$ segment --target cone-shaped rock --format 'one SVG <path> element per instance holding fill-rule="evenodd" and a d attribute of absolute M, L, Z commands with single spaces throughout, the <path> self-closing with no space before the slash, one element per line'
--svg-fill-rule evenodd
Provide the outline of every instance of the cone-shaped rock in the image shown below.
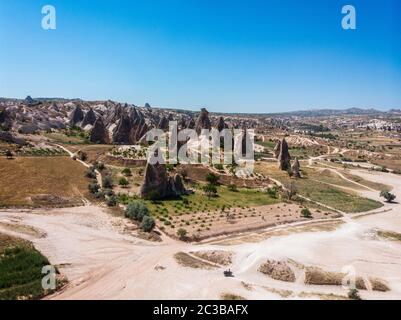
<path fill-rule="evenodd" d="M 211 122 L 209 118 L 209 113 L 204 107 L 203 109 L 202 107 L 201 112 L 196 122 L 195 129 L 198 134 L 200 134 L 202 130 L 202 129 L 206 129 L 210 130 L 211 128 Z"/>
<path fill-rule="evenodd" d="M 95 122 L 91 131 L 90 138 L 89 138 L 92 143 L 107 144 L 110 142 L 108 132 L 101 117 L 99 117 Z"/>
<path fill-rule="evenodd" d="M 282 170 L 287 171 L 290 167 L 290 160 L 291 158 L 289 152 L 288 145 L 285 139 L 283 138 L 281 142 L 280 153 L 278 159 L 279 165 L 279 169 Z"/>
<path fill-rule="evenodd" d="M 293 173 L 293 176 L 296 178 L 301 178 L 300 169 L 300 164 L 298 158 L 295 158 L 295 159 L 294 163 L 293 163 L 291 168 Z"/>
<path fill-rule="evenodd" d="M 131 118 L 125 114 L 123 114 L 120 119 L 118 124 L 114 131 L 113 136 L 113 143 L 120 144 L 130 144 L 130 134 L 132 129 L 132 125 Z"/>
<path fill-rule="evenodd" d="M 147 199 L 149 198 L 154 199 L 161 199 L 171 197 L 176 197 L 186 193 L 186 191 L 181 178 L 179 175 L 172 177 L 168 176 L 165 164 L 160 164 L 158 163 L 153 165 L 148 163 L 146 167 L 145 173 L 144 182 L 141 188 L 141 197 Z"/>
<path fill-rule="evenodd" d="M 220 117 L 218 121 L 217 128 L 218 131 L 220 132 L 225 129 L 227 128 L 227 126 L 225 122 L 223 117 Z"/>
<path fill-rule="evenodd" d="M 278 140 L 273 150 L 273 151 L 274 156 L 277 160 L 279 156 L 281 151 L 281 142 L 282 141 Z"/>
<path fill-rule="evenodd" d="M 88 125 L 94 125 L 94 124 L 96 120 L 96 115 L 92 108 L 90 108 L 90 109 L 85 115 L 82 122 L 81 127 L 84 127 Z"/>
<path fill-rule="evenodd" d="M 70 116 L 70 125 L 75 125 L 83 120 L 84 116 L 84 114 L 80 106 L 78 105 L 77 105 L 72 112 Z"/>

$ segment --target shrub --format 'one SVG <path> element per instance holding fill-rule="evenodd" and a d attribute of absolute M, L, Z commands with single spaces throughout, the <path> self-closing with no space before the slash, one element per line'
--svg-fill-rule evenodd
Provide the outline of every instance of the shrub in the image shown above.
<path fill-rule="evenodd" d="M 117 205 L 117 199 L 116 195 L 111 195 L 113 196 L 107 197 L 106 202 L 106 203 L 109 207 L 113 207 Z"/>
<path fill-rule="evenodd" d="M 93 194 L 99 193 L 98 192 L 100 188 L 99 184 L 97 183 L 90 183 L 88 186 L 89 191 Z"/>
<path fill-rule="evenodd" d="M 122 177 L 119 181 L 119 185 L 123 187 L 127 187 L 129 184 L 128 180 L 126 178 Z"/>
<path fill-rule="evenodd" d="M 6 158 L 8 159 L 12 159 L 13 157 L 13 153 L 9 150 L 7 150 L 5 154 Z"/>
<path fill-rule="evenodd" d="M 231 184 L 228 186 L 228 190 L 232 192 L 237 192 L 238 190 L 236 185 L 235 184 Z"/>
<path fill-rule="evenodd" d="M 86 172 L 86 177 L 92 179 L 96 179 L 96 174 L 93 167 L 89 168 Z"/>
<path fill-rule="evenodd" d="M 126 209 L 125 212 L 125 216 L 128 218 L 141 222 L 145 216 L 149 216 L 149 210 L 148 208 L 143 202 L 139 201 L 133 201 L 128 204 Z"/>
<path fill-rule="evenodd" d="M 202 187 L 203 192 L 210 198 L 217 195 L 217 189 L 215 185 L 209 183 L 209 184 L 206 185 Z"/>
<path fill-rule="evenodd" d="M 390 203 L 394 201 L 396 197 L 395 195 L 387 191 L 383 190 L 382 192 L 381 190 L 380 197 L 381 197 L 385 198 L 388 203 Z"/>
<path fill-rule="evenodd" d="M 350 289 L 348 293 L 348 298 L 354 300 L 361 300 L 361 298 L 359 294 L 359 291 L 356 289 Z"/>
<path fill-rule="evenodd" d="M 267 189 L 267 193 L 270 197 L 275 198 L 277 198 L 277 194 L 278 190 L 277 187 L 273 186 L 273 187 Z"/>
<path fill-rule="evenodd" d="M 88 157 L 86 153 L 81 151 L 81 152 L 78 153 L 80 161 L 81 159 L 81 161 L 85 161 L 89 158 Z"/>
<path fill-rule="evenodd" d="M 149 216 L 145 215 L 147 216 L 144 216 L 141 224 L 140 227 L 143 231 L 148 232 L 152 231 L 155 226 L 155 222 L 153 218 Z"/>
<path fill-rule="evenodd" d="M 127 177 L 132 176 L 132 173 L 130 168 L 126 168 L 124 169 L 123 169 L 121 173 Z"/>
<path fill-rule="evenodd" d="M 103 179 L 102 184 L 103 182 L 103 187 L 108 189 L 112 189 L 113 187 L 113 185 L 112 180 L 110 176 L 105 176 Z"/>
<path fill-rule="evenodd" d="M 206 176 L 206 181 L 211 185 L 217 185 L 220 178 L 219 176 L 213 173 L 208 173 Z"/>
<path fill-rule="evenodd" d="M 308 219 L 312 218 L 312 215 L 309 209 L 305 208 L 304 207 L 301 211 L 301 216 L 304 218 L 308 218 Z"/>
<path fill-rule="evenodd" d="M 177 231 L 177 233 L 178 237 L 182 240 L 186 238 L 187 232 L 187 230 L 183 228 L 179 228 Z"/>

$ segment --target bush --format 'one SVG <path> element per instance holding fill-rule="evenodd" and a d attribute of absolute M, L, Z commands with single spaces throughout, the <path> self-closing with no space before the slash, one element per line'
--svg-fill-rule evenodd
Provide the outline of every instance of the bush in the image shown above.
<path fill-rule="evenodd" d="M 81 161 L 85 161 L 89 158 L 88 157 L 86 153 L 81 151 L 81 152 L 78 153 L 79 158 Z"/>
<path fill-rule="evenodd" d="M 152 231 L 155 226 L 155 222 L 153 218 L 147 215 L 143 217 L 142 222 L 140 226 L 140 227 L 143 231 L 148 232 Z"/>
<path fill-rule="evenodd" d="M 133 201 L 128 204 L 126 209 L 125 212 L 125 216 L 128 218 L 141 222 L 145 216 L 149 216 L 150 213 L 148 208 L 143 202 L 139 201 Z"/>
<path fill-rule="evenodd" d="M 117 205 L 117 199 L 116 195 L 111 195 L 113 196 L 107 197 L 106 202 L 106 203 L 109 207 L 113 207 Z"/>
<path fill-rule="evenodd" d="M 121 173 L 125 176 L 127 177 L 132 176 L 132 173 L 130 168 L 127 168 L 123 169 Z"/>
<path fill-rule="evenodd" d="M 238 190 L 236 185 L 235 184 L 231 184 L 228 186 L 228 190 L 232 192 L 237 192 Z"/>
<path fill-rule="evenodd" d="M 89 191 L 93 194 L 99 193 L 98 192 L 100 189 L 100 187 L 98 183 L 90 183 L 88 186 Z"/>
<path fill-rule="evenodd" d="M 86 172 L 86 177 L 92 179 L 96 179 L 96 174 L 93 167 L 89 168 Z"/>
<path fill-rule="evenodd" d="M 220 178 L 219 176 L 213 173 L 208 173 L 206 176 L 206 180 L 209 184 L 213 185 L 217 185 Z"/>
<path fill-rule="evenodd" d="M 381 197 L 385 198 L 388 203 L 390 203 L 394 201 L 396 197 L 395 195 L 387 191 L 383 190 L 382 192 L 381 190 L 380 197 Z"/>
<path fill-rule="evenodd" d="M 278 190 L 277 187 L 273 186 L 273 187 L 267 189 L 267 193 L 270 197 L 275 198 L 277 198 L 277 194 Z"/>
<path fill-rule="evenodd" d="M 312 215 L 309 209 L 305 208 L 301 210 L 301 216 L 304 218 L 308 218 L 308 219 L 312 218 Z"/>
<path fill-rule="evenodd" d="M 361 298 L 359 294 L 359 291 L 356 289 L 350 289 L 348 293 L 348 298 L 354 300 L 361 300 Z"/>
<path fill-rule="evenodd" d="M 182 240 L 186 238 L 187 234 L 187 230 L 183 228 L 179 228 L 177 231 L 177 233 L 178 237 Z"/>
<path fill-rule="evenodd" d="M 209 198 L 213 197 L 217 195 L 217 189 L 215 185 L 209 183 L 209 184 L 206 185 L 202 187 L 203 192 L 209 197 L 207 198 Z"/>
<path fill-rule="evenodd" d="M 103 179 L 102 184 L 103 182 L 103 187 L 108 189 L 112 189 L 113 187 L 113 185 L 112 180 L 110 176 L 105 176 Z"/>
<path fill-rule="evenodd" d="M 122 177 L 119 181 L 119 185 L 123 187 L 127 187 L 129 184 L 128 180 L 126 178 Z"/>

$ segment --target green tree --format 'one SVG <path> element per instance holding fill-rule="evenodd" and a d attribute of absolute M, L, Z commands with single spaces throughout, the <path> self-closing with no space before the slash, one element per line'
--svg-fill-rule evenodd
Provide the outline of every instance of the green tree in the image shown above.
<path fill-rule="evenodd" d="M 111 189 L 113 188 L 113 184 L 112 180 L 110 176 L 105 176 L 102 181 L 103 185 L 104 188 Z"/>
<path fill-rule="evenodd" d="M 348 298 L 354 300 L 361 300 L 361 298 L 359 294 L 359 291 L 356 289 L 350 289 L 348 293 Z"/>
<path fill-rule="evenodd" d="M 310 218 L 312 218 L 312 214 L 308 208 L 303 208 L 301 211 L 301 216 L 304 218 L 312 219 Z"/>
<path fill-rule="evenodd" d="M 219 176 L 213 173 L 208 173 L 206 176 L 206 180 L 209 184 L 213 185 L 217 185 L 220 178 Z"/>
<path fill-rule="evenodd" d="M 127 187 L 129 184 L 128 180 L 126 178 L 122 177 L 119 181 L 119 185 L 123 187 Z"/>
<path fill-rule="evenodd" d="M 128 218 L 141 222 L 145 216 L 149 216 L 150 215 L 148 207 L 141 201 L 133 201 L 129 203 L 128 203 L 127 207 L 125 211 L 125 216 Z"/>
<path fill-rule="evenodd" d="M 177 231 L 177 233 L 178 237 L 182 240 L 186 238 L 187 234 L 187 230 L 183 228 L 179 228 Z"/>
<path fill-rule="evenodd" d="M 130 168 L 126 168 L 122 170 L 122 174 L 127 177 L 128 177 L 132 176 L 132 172 Z"/>
<path fill-rule="evenodd" d="M 89 191 L 93 194 L 99 193 L 98 192 L 100 189 L 100 187 L 98 183 L 90 183 L 88 186 Z"/>
<path fill-rule="evenodd" d="M 148 216 L 144 216 L 141 223 L 140 227 L 143 231 L 148 232 L 152 231 L 155 226 L 155 221 L 152 217 Z"/>
<path fill-rule="evenodd" d="M 204 185 L 202 189 L 205 194 L 206 194 L 209 199 L 217 195 L 217 189 L 215 185 L 209 183 L 209 184 Z"/>
<path fill-rule="evenodd" d="M 383 190 L 382 192 L 381 190 L 380 197 L 381 197 L 385 198 L 388 203 L 390 203 L 394 201 L 396 197 L 395 195 L 385 190 Z"/>
<path fill-rule="evenodd" d="M 107 197 L 106 202 L 106 203 L 109 207 L 113 207 L 117 205 L 117 196 L 115 195 L 114 195 Z"/>

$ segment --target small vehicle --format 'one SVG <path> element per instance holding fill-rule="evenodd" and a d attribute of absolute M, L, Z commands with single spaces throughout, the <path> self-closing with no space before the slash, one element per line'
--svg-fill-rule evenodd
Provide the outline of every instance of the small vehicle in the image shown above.
<path fill-rule="evenodd" d="M 227 277 L 234 277 L 233 273 L 229 268 L 228 270 L 224 271 L 224 276 Z"/>

